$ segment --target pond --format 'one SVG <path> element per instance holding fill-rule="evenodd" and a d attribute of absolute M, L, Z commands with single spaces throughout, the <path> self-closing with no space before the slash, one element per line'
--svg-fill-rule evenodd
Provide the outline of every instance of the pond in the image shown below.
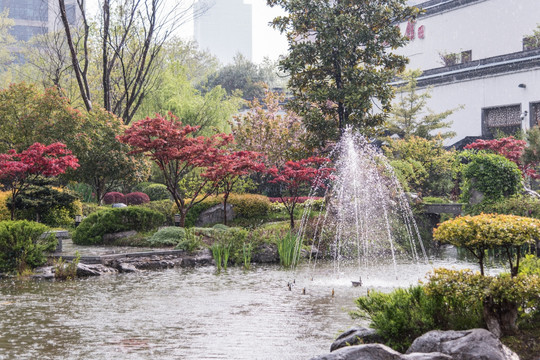
<path fill-rule="evenodd" d="M 112 358 L 148 359 L 305 359 L 329 352 L 330 344 L 337 335 L 355 324 L 347 313 L 354 308 L 354 299 L 370 289 L 389 291 L 395 287 L 414 283 L 433 267 L 477 268 L 474 264 L 452 260 L 436 260 L 430 265 L 397 264 L 398 280 L 391 265 L 360 272 L 356 269 L 335 271 L 332 264 L 318 264 L 315 269 L 304 264 L 295 271 L 285 271 L 276 266 L 257 266 L 248 271 L 230 267 L 226 273 L 216 274 L 215 268 L 173 269 L 135 274 L 123 274 L 63 282 L 30 281 L 6 279 L 0 281 L 0 359 L 108 359 Z M 360 275 L 363 282 L 363 287 L 353 287 L 350 280 L 357 280 Z M 292 283 L 290 291 L 287 283 Z"/>

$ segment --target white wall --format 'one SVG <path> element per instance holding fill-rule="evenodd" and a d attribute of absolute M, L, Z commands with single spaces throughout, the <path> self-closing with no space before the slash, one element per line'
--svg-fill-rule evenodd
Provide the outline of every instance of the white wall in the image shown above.
<path fill-rule="evenodd" d="M 416 30 L 421 26 L 425 26 L 425 39 L 416 38 L 397 52 L 410 58 L 410 68 L 418 68 L 424 70 L 443 66 L 439 53 L 453 53 L 472 50 L 472 60 L 476 60 L 499 55 L 522 51 L 522 36 L 531 34 L 540 22 L 540 0 L 483 0 L 472 4 L 434 15 L 420 17 L 416 24 Z M 401 23 L 400 28 L 404 34 L 407 23 Z"/>
<path fill-rule="evenodd" d="M 474 80 L 457 82 L 433 87 L 431 91 L 432 98 L 428 100 L 428 107 L 438 113 L 464 104 L 465 108 L 457 111 L 446 119 L 454 122 L 451 129 L 457 133 L 456 137 L 445 142 L 447 146 L 467 136 L 482 136 L 481 122 L 482 116 L 482 109 L 491 107 L 521 104 L 521 111 L 529 111 L 529 102 L 540 102 L 540 69 L 499 76 L 488 77 Z M 528 128 L 529 116 L 523 121 Z M 522 83 L 527 85 L 524 89 L 517 86 Z"/>

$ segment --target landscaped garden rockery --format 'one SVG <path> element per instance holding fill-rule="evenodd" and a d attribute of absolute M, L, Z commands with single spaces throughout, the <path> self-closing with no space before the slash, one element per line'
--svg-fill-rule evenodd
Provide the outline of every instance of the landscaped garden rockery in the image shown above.
<path fill-rule="evenodd" d="M 108 359 L 112 357 L 195 359 L 509 359 L 537 360 L 540 349 L 540 173 L 540 127 L 472 142 L 463 149 L 446 149 L 446 141 L 456 136 L 446 118 L 464 107 L 454 104 L 439 114 L 427 109 L 431 88 L 419 89 L 419 71 L 405 69 L 407 58 L 391 52 L 409 41 L 395 25 L 406 20 L 412 26 L 419 11 L 402 0 L 366 1 L 266 1 L 287 11 L 271 23 L 289 37 L 289 53 L 279 64 L 256 65 L 239 55 L 232 64 L 219 68 L 216 58 L 173 36 L 181 20 L 164 0 L 136 2 L 101 1 L 99 19 L 84 18 L 77 32 L 70 24 L 64 0 L 58 0 L 64 33 L 42 35 L 27 54 L 29 61 L 11 61 L 13 73 L 0 66 L 0 324 L 0 357 Z M 10 18 L 0 13 L 0 42 L 6 41 L 5 50 L 18 48 L 10 40 Z M 288 88 L 273 92 L 283 73 L 290 79 Z M 41 78 L 36 84 L 21 82 L 18 74 L 33 69 L 25 78 Z"/>

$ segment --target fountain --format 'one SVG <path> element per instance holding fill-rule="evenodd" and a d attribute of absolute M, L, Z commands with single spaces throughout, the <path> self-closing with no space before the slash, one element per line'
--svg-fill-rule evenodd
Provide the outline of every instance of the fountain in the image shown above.
<path fill-rule="evenodd" d="M 309 220 L 307 213 L 303 216 L 299 232 L 301 240 L 311 238 L 315 249 L 326 249 L 333 259 L 336 272 L 343 265 L 355 265 L 364 269 L 386 261 L 391 261 L 397 276 L 397 261 L 404 259 L 418 263 L 422 260 L 427 261 L 427 256 L 419 232 L 406 196 L 386 157 L 359 134 L 347 128 L 335 150 L 336 166 L 335 177 L 325 196 L 326 202 L 326 211 L 316 219 Z M 310 260 L 315 267 L 318 257 Z"/>

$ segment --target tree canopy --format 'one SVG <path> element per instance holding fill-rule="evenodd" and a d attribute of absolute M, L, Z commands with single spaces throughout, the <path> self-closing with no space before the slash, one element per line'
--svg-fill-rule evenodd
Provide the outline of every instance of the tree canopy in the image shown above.
<path fill-rule="evenodd" d="M 401 34 L 396 24 L 415 17 L 418 12 L 417 8 L 407 6 L 405 0 L 362 1 L 358 0 L 267 0 L 270 6 L 281 6 L 288 14 L 274 19 L 273 26 L 286 35 L 289 43 L 289 55 L 280 62 L 281 69 L 290 75 L 289 86 L 295 99 L 290 103 L 304 119 L 307 130 L 312 134 L 311 141 L 322 147 L 329 140 L 336 140 L 340 135 L 340 131 L 349 125 L 359 129 L 365 133 L 382 124 L 391 108 L 393 89 L 389 84 L 398 71 L 403 70 L 407 62 L 407 58 L 391 52 L 407 43 L 407 37 Z"/>

